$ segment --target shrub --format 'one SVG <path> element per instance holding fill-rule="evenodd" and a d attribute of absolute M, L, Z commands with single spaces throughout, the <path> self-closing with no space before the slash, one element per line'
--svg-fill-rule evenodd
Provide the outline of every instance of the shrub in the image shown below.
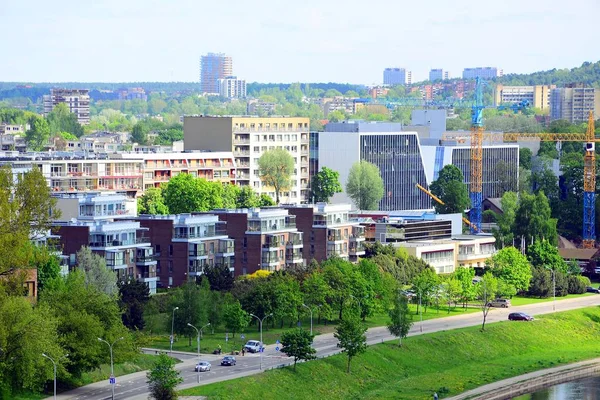
<path fill-rule="evenodd" d="M 586 285 L 584 283 L 580 278 L 582 277 L 578 276 L 575 276 L 571 275 L 569 276 L 568 277 L 568 293 L 571 294 L 580 294 L 585 293 L 586 289 Z"/>

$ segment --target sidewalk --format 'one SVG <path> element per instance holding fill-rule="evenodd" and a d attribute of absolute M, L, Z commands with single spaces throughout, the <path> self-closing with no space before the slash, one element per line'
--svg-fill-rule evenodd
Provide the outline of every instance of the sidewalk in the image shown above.
<path fill-rule="evenodd" d="M 600 358 L 588 360 L 562 366 L 540 370 L 506 379 L 489 384 L 467 391 L 456 396 L 446 398 L 446 400 L 465 400 L 469 399 L 476 400 L 498 400 L 510 398 L 523 394 L 532 392 L 542 388 L 597 374 L 600 372 Z"/>

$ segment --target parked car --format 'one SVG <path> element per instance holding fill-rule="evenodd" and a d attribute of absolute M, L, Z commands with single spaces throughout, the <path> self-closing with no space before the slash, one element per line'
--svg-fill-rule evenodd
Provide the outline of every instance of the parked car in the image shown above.
<path fill-rule="evenodd" d="M 404 290 L 400 292 L 402 295 L 406 296 L 409 300 L 416 296 L 415 292 L 410 290 Z"/>
<path fill-rule="evenodd" d="M 255 353 L 259 352 L 262 346 L 261 342 L 256 340 L 249 340 L 244 346 L 245 350 L 251 353 Z"/>
<path fill-rule="evenodd" d="M 600 293 L 600 289 L 597 289 L 590 286 L 586 287 L 586 292 L 595 293 Z"/>
<path fill-rule="evenodd" d="M 517 321 L 533 321 L 534 319 L 533 317 L 525 313 L 521 312 L 517 312 L 513 313 L 509 313 L 508 320 Z"/>
<path fill-rule="evenodd" d="M 226 356 L 222 359 L 221 364 L 223 366 L 235 366 L 236 364 L 236 360 L 234 356 Z"/>
<path fill-rule="evenodd" d="M 211 365 L 209 362 L 203 361 L 198 362 L 195 367 L 195 372 L 206 372 L 211 370 Z"/>
<path fill-rule="evenodd" d="M 496 307 L 507 308 L 511 306 L 511 303 L 509 299 L 495 299 L 488 303 L 488 307 Z"/>

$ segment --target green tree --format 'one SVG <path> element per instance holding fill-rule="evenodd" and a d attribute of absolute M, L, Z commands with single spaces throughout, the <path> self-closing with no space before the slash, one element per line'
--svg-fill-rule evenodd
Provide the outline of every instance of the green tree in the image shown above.
<path fill-rule="evenodd" d="M 257 194 L 252 188 L 252 187 L 248 185 L 240 188 L 236 202 L 236 208 L 250 208 L 259 207 L 261 199 Z"/>
<path fill-rule="evenodd" d="M 532 153 L 531 149 L 523 147 L 525 148 L 519 148 L 519 166 L 526 169 L 531 170 L 532 168 Z"/>
<path fill-rule="evenodd" d="M 228 184 L 223 186 L 223 208 L 229 209 L 233 209 L 237 208 L 237 202 L 241 191 L 240 187 L 234 184 Z"/>
<path fill-rule="evenodd" d="M 77 115 L 71 112 L 65 103 L 60 103 L 54 107 L 52 111 L 47 115 L 47 120 L 51 134 L 57 134 L 61 132 L 66 132 L 80 138 L 83 135 L 84 131 L 81 125 L 79 124 Z"/>
<path fill-rule="evenodd" d="M 258 160 L 259 171 L 261 179 L 264 183 L 274 189 L 276 197 L 275 201 L 278 205 L 280 201 L 280 193 L 285 190 L 290 188 L 291 184 L 291 175 L 293 174 L 295 165 L 294 159 L 287 150 L 278 148 L 266 151 Z"/>
<path fill-rule="evenodd" d="M 552 292 L 553 284 L 552 280 L 551 271 L 543 267 L 538 267 L 534 266 L 532 269 L 532 278 L 530 286 L 528 293 L 531 296 L 536 296 L 540 298 L 544 298 L 549 296 Z"/>
<path fill-rule="evenodd" d="M 425 306 L 425 313 L 426 311 L 426 306 L 429 302 L 431 295 L 436 291 L 439 284 L 439 277 L 431 267 L 423 270 L 419 275 L 414 278 L 413 283 L 413 287 L 416 292 L 421 296 L 421 301 Z M 417 313 L 419 312 L 419 308 L 417 308 Z"/>
<path fill-rule="evenodd" d="M 165 215 L 169 214 L 169 210 L 164 201 L 161 188 L 150 188 L 145 190 L 144 194 L 138 198 L 137 202 L 138 204 L 138 214 L 161 215 Z"/>
<path fill-rule="evenodd" d="M 92 287 L 99 291 L 111 296 L 116 297 L 118 293 L 117 280 L 117 274 L 106 266 L 106 259 L 97 254 L 93 253 L 89 247 L 83 246 L 76 254 L 77 266 L 83 273 L 85 278 L 85 282 L 88 287 Z"/>
<path fill-rule="evenodd" d="M 526 193 L 522 193 L 519 202 L 519 206 L 515 215 L 515 220 L 520 222 L 515 225 L 514 232 L 517 239 L 523 238 L 526 243 L 539 240 L 545 239 L 556 245 L 558 238 L 556 226 L 558 220 L 551 218 L 551 209 L 547 197 L 541 192 L 535 195 L 531 195 Z"/>
<path fill-rule="evenodd" d="M 339 182 L 339 172 L 333 170 L 323 166 L 320 171 L 312 178 L 311 185 L 312 202 L 329 202 L 329 199 L 336 193 L 342 193 L 342 188 Z"/>
<path fill-rule="evenodd" d="M 377 209 L 379 201 L 383 198 L 384 192 L 384 184 L 377 166 L 368 162 L 363 160 L 354 164 L 351 168 L 349 172 L 348 180 L 346 184 L 346 192 L 360 210 L 372 210 Z"/>
<path fill-rule="evenodd" d="M 136 123 L 133 128 L 131 134 L 131 141 L 138 144 L 142 145 L 146 145 L 148 142 L 148 136 L 149 128 L 143 121 L 139 121 L 141 122 Z"/>
<path fill-rule="evenodd" d="M 402 346 L 402 338 L 405 338 L 408 334 L 413 323 L 408 304 L 408 298 L 404 295 L 399 293 L 395 296 L 394 307 L 388 310 L 390 321 L 387 326 L 389 333 L 399 338 L 399 346 Z"/>
<path fill-rule="evenodd" d="M 281 338 L 281 343 L 282 345 L 281 352 L 285 354 L 289 357 L 294 357 L 294 371 L 296 368 L 296 364 L 298 360 L 306 360 L 304 361 L 315 359 L 316 350 L 312 346 L 314 336 L 310 332 L 300 328 L 296 328 L 296 329 L 288 331 L 282 333 Z"/>
<path fill-rule="evenodd" d="M 30 267 L 37 269 L 38 291 L 43 290 L 44 286 L 51 280 L 59 277 L 61 270 L 59 258 L 48 250 L 48 246 L 37 247 L 32 244 L 30 245 L 33 246 L 32 258 L 30 261 Z"/>
<path fill-rule="evenodd" d="M 335 330 L 334 336 L 339 342 L 339 347 L 343 349 L 342 351 L 347 354 L 347 373 L 350 373 L 350 367 L 352 359 L 358 355 L 364 353 L 367 349 L 366 337 L 365 333 L 367 329 L 361 322 L 359 319 L 346 317 L 346 318 L 342 320 Z"/>
<path fill-rule="evenodd" d="M 223 202 L 223 186 L 218 182 L 209 182 L 202 178 L 196 178 L 188 174 L 182 173 L 170 179 L 162 191 L 164 202 L 170 212 L 174 214 L 189 213 L 197 211 L 207 211 L 218 208 L 222 208 Z"/>
<path fill-rule="evenodd" d="M 464 213 L 464 210 L 469 207 L 470 202 L 468 195 L 467 187 L 464 183 L 464 178 L 460 168 L 450 164 L 443 167 L 439 172 L 438 179 L 432 182 L 430 189 L 433 194 L 445 203 L 444 205 L 440 204 L 432 199 L 432 203 L 437 213 L 443 214 L 452 213 Z"/>
<path fill-rule="evenodd" d="M 455 277 L 460 283 L 461 288 L 460 293 L 460 297 L 463 304 L 463 308 L 466 308 L 468 302 L 474 299 L 475 295 L 475 287 L 473 284 L 473 280 L 475 276 L 475 272 L 474 268 L 459 267 L 454 274 Z"/>
<path fill-rule="evenodd" d="M 502 249 L 495 254 L 489 261 L 489 265 L 493 275 L 507 283 L 514 286 L 517 291 L 527 291 L 532 277 L 531 267 L 526 256 L 525 256 L 515 248 L 511 246 Z"/>
<path fill-rule="evenodd" d="M 448 315 L 450 312 L 450 308 L 453 303 L 456 307 L 456 303 L 461 299 L 462 286 L 461 283 L 458 279 L 454 278 L 450 278 L 440 284 L 441 293 L 444 300 L 448 306 Z"/>
<path fill-rule="evenodd" d="M 546 240 L 538 240 L 527 248 L 527 257 L 532 266 L 539 267 L 548 268 L 552 270 L 559 271 L 566 274 L 568 270 L 568 266 L 566 262 L 560 255 L 557 247 L 553 245 Z"/>
<path fill-rule="evenodd" d="M 202 279 L 206 278 L 208 280 L 211 290 L 220 291 L 228 291 L 232 288 L 234 281 L 233 273 L 229 269 L 229 267 L 220 263 L 215 264 L 211 265 L 204 265 Z"/>
<path fill-rule="evenodd" d="M 249 316 L 242 308 L 240 302 L 232 297 L 228 294 L 225 299 L 225 303 L 222 312 L 224 325 L 228 331 L 232 333 L 232 337 L 235 337 L 235 332 L 241 332 L 248 326 L 249 320 Z"/>
<path fill-rule="evenodd" d="M 120 283 L 119 288 L 121 309 L 123 310 L 122 319 L 125 326 L 131 330 L 143 330 L 145 324 L 143 316 L 144 312 L 144 309 L 150 298 L 150 292 L 147 284 L 136 280 L 131 280 L 125 283 Z"/>
<path fill-rule="evenodd" d="M 275 206 L 277 204 L 268 194 L 264 193 L 262 193 L 259 197 L 259 202 L 258 206 L 261 207 Z"/>
<path fill-rule="evenodd" d="M 200 286 L 193 282 L 187 282 L 175 290 L 171 300 L 171 310 L 178 307 L 173 322 L 170 317 L 167 323 L 167 328 L 170 330 L 172 322 L 174 326 L 174 331 L 178 334 L 185 335 L 188 339 L 188 345 L 191 345 L 192 338 L 196 338 L 196 331 L 187 324 L 189 323 L 196 326 L 202 326 L 208 322 L 208 304 L 202 301 L 203 297 Z"/>
<path fill-rule="evenodd" d="M 518 206 L 518 198 L 516 193 L 512 192 L 505 192 L 501 199 L 502 213 L 497 216 L 497 222 L 498 228 L 493 231 L 495 237 L 500 247 L 503 247 L 512 245 L 514 240 L 514 232 L 513 234 L 516 214 Z"/>
<path fill-rule="evenodd" d="M 147 373 L 148 383 L 150 388 L 150 392 L 152 397 L 157 400 L 174 400 L 178 398 L 176 390 L 177 385 L 183 382 L 179 372 L 175 370 L 174 366 L 176 362 L 175 360 L 163 353 L 159 355 L 159 356 L 151 370 Z"/>
<path fill-rule="evenodd" d="M 486 322 L 487 316 L 491 308 L 491 301 L 494 300 L 498 292 L 498 279 L 493 276 L 490 272 L 487 272 L 482 278 L 476 285 L 476 297 L 483 314 L 482 326 L 481 330 L 484 331 Z"/>
<path fill-rule="evenodd" d="M 50 128 L 47 122 L 43 117 L 35 116 L 29 121 L 30 129 L 26 131 L 25 139 L 29 148 L 35 151 L 39 151 L 43 150 L 50 137 Z"/>

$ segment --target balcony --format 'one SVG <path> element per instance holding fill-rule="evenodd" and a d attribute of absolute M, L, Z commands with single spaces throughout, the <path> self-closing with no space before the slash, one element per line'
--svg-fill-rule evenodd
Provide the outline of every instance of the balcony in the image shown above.
<path fill-rule="evenodd" d="M 149 266 L 156 265 L 157 263 L 154 253 L 153 248 L 150 247 L 136 250 L 136 265 L 141 266 Z"/>
<path fill-rule="evenodd" d="M 286 254 L 286 264 L 295 264 L 302 263 L 304 262 L 303 257 L 303 255 L 301 251 L 295 251 L 291 252 L 289 250 Z"/>
<path fill-rule="evenodd" d="M 204 261 L 198 262 L 200 261 L 192 261 L 189 266 L 188 268 L 188 272 L 189 276 L 199 276 L 203 274 L 203 270 L 205 266 Z"/>
<path fill-rule="evenodd" d="M 250 155 L 250 151 L 244 150 L 235 150 L 234 152 L 234 156 L 237 157 L 249 157 Z"/>
<path fill-rule="evenodd" d="M 357 242 L 355 245 L 351 244 L 349 248 L 349 255 L 352 256 L 363 256 L 365 253 L 365 248 L 363 242 Z"/>
<path fill-rule="evenodd" d="M 264 251 L 268 251 L 272 249 L 277 251 L 282 244 L 278 236 L 268 235 L 267 235 L 265 239 L 265 243 L 263 245 L 263 249 Z"/>
<path fill-rule="evenodd" d="M 303 237 L 302 233 L 290 233 L 289 238 L 289 239 L 286 243 L 286 248 L 302 248 L 303 246 Z"/>
<path fill-rule="evenodd" d="M 193 249 L 188 251 L 188 255 L 190 259 L 206 259 L 208 256 L 208 252 L 203 248 L 199 248 L 197 249 Z"/>
<path fill-rule="evenodd" d="M 216 255 L 220 257 L 224 257 L 233 256 L 235 252 L 234 244 L 234 240 L 221 240 L 218 247 L 218 251 L 217 251 Z"/>
<path fill-rule="evenodd" d="M 147 237 L 138 237 L 134 240 L 122 240 L 104 241 L 90 242 L 88 247 L 95 248 L 102 248 L 117 247 L 130 246 L 134 246 L 138 244 L 143 244 L 150 245 L 150 239 Z"/>
<path fill-rule="evenodd" d="M 250 144 L 250 140 L 251 139 L 237 136 L 235 136 L 233 140 L 233 144 L 240 144 L 244 145 L 245 144 L 249 145 Z"/>
<path fill-rule="evenodd" d="M 364 241 L 365 239 L 365 232 L 364 227 L 353 227 L 352 229 L 352 233 L 350 236 L 350 240 L 351 242 L 355 242 Z"/>

